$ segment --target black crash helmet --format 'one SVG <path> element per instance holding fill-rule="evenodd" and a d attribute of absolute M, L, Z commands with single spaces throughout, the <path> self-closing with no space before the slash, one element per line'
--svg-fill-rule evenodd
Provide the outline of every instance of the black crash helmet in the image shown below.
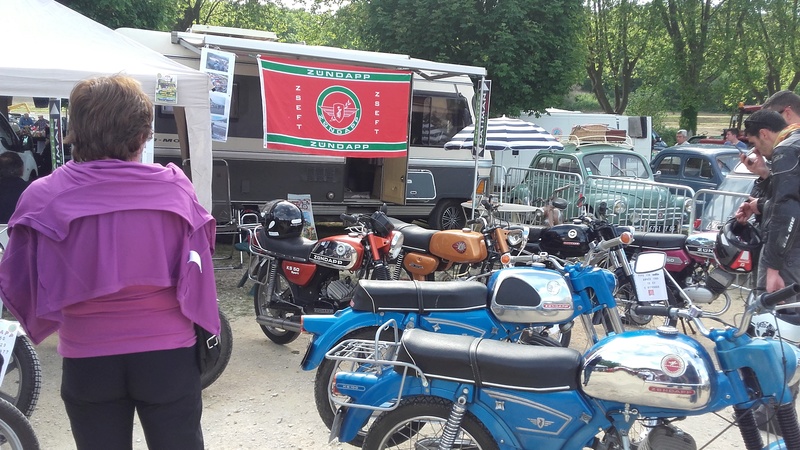
<path fill-rule="evenodd" d="M 299 237 L 302 233 L 305 223 L 302 212 L 295 204 L 285 200 L 273 200 L 265 205 L 263 209 L 264 213 L 265 227 L 267 236 L 271 238 L 283 239 L 294 237 Z"/>
<path fill-rule="evenodd" d="M 755 263 L 756 255 L 760 250 L 762 243 L 760 232 L 749 222 L 742 224 L 732 217 L 723 226 L 718 233 L 714 249 L 714 255 L 720 268 L 734 274 L 749 273 L 755 269 Z"/>

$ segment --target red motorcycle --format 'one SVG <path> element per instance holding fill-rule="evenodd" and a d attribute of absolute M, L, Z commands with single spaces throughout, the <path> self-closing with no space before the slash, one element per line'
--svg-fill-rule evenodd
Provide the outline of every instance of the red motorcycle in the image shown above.
<path fill-rule="evenodd" d="M 239 228 L 249 233 L 250 264 L 246 276 L 255 281 L 254 300 L 256 319 L 266 336 L 275 343 L 286 344 L 296 339 L 301 331 L 300 317 L 305 314 L 331 314 L 349 306 L 353 291 L 359 279 L 390 279 L 389 262 L 397 257 L 402 248 L 403 236 L 395 230 L 384 208 L 371 214 L 341 215 L 348 234 L 332 236 L 313 241 L 301 236 L 305 223 L 302 213 L 293 203 L 283 200 L 276 200 L 266 204 L 262 211 L 263 218 L 254 223 L 243 223 Z M 248 222 L 244 216 L 242 222 Z"/>

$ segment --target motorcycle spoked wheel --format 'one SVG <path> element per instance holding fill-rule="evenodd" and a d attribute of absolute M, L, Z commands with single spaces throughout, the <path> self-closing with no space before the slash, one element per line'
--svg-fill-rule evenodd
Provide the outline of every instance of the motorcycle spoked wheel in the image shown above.
<path fill-rule="evenodd" d="M 260 315 L 287 320 L 291 320 L 298 313 L 283 309 L 270 307 L 273 296 L 288 304 L 293 304 L 294 300 L 289 283 L 283 274 L 278 271 L 272 293 L 268 293 L 266 282 L 263 284 L 256 284 L 256 288 L 254 294 L 254 304 L 256 316 Z M 263 332 L 270 340 L 277 344 L 286 344 L 290 343 L 299 337 L 300 333 L 273 326 L 260 325 Z M 268 268 L 266 265 L 259 276 L 259 280 L 265 280 Z"/>
<path fill-rule="evenodd" d="M 329 400 L 329 386 L 333 383 L 335 374 L 341 372 L 371 371 L 370 365 L 347 361 L 336 361 L 324 359 L 317 370 L 314 383 L 314 391 L 315 403 L 320 417 L 329 430 L 333 423 L 337 407 Z M 374 340 L 377 328 L 372 327 L 357 330 L 346 336 L 341 340 L 353 339 Z M 363 444 L 364 438 L 369 427 L 369 422 L 349 444 L 359 447 Z M 380 336 L 380 340 L 394 341 L 394 330 L 384 330 Z M 368 357 L 368 355 L 361 355 L 352 355 L 358 357 Z M 348 397 L 342 396 L 341 400 L 346 401 Z"/>
<path fill-rule="evenodd" d="M 201 389 L 205 389 L 216 381 L 224 371 L 230 361 L 233 345 L 232 329 L 229 321 L 226 315 L 220 309 L 219 314 L 221 327 L 219 337 L 219 343 L 221 351 L 220 356 L 215 365 L 209 368 L 205 371 L 201 373 Z"/>
<path fill-rule="evenodd" d="M 21 335 L 16 337 L 11 359 L 8 364 L 0 391 L 0 398 L 12 404 L 27 417 L 31 416 L 37 404 L 41 387 L 41 367 L 38 357 L 32 344 L 27 336 Z"/>
<path fill-rule="evenodd" d="M 627 280 L 620 284 L 614 294 L 623 325 L 629 330 L 640 329 L 656 329 L 657 327 L 666 325 L 674 327 L 677 323 L 677 319 L 666 317 L 662 317 L 646 315 L 637 315 L 632 311 L 632 307 L 637 304 L 638 298 L 634 286 Z M 658 306 L 674 306 L 672 298 L 669 293 L 670 300 L 659 302 L 648 302 L 649 305 Z"/>
<path fill-rule="evenodd" d="M 15 450 L 39 450 L 40 447 L 38 439 L 28 419 L 12 404 L 4 400 L 0 399 L 0 447 Z"/>
<path fill-rule="evenodd" d="M 366 450 L 439 448 L 438 444 L 442 437 L 445 425 L 451 412 L 452 402 L 439 397 L 421 396 L 403 399 L 397 409 L 381 414 L 374 422 L 362 448 Z M 485 426 L 469 412 L 465 412 L 453 448 L 476 450 L 497 450 L 498 446 Z"/>

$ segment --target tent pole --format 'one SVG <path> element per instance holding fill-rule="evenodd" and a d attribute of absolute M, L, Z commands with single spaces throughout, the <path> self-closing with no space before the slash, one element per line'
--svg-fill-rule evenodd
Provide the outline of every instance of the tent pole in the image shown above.
<path fill-rule="evenodd" d="M 192 178 L 190 167 L 191 162 L 190 157 L 188 134 L 185 111 L 184 107 L 176 107 L 173 108 L 174 119 L 176 123 L 181 156 L 182 168 L 187 177 L 191 180 Z"/>

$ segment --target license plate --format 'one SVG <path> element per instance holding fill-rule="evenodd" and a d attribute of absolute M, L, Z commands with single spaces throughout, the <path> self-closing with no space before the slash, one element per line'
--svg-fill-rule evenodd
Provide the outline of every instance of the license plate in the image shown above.
<path fill-rule="evenodd" d="M 673 233 L 677 232 L 677 226 L 673 225 L 665 225 L 650 225 L 646 227 L 646 231 L 650 232 L 667 233 Z"/>

